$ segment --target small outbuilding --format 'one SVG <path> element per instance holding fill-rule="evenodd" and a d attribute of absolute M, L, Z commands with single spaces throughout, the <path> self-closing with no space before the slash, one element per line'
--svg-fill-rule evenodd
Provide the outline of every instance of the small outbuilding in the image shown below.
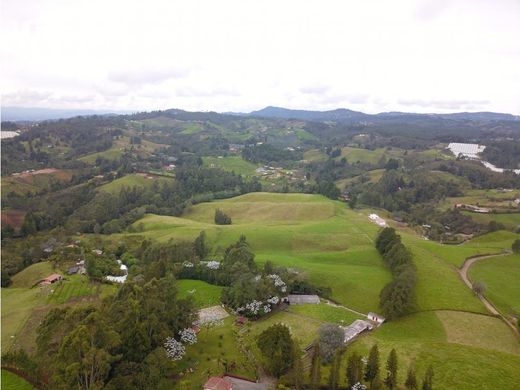
<path fill-rule="evenodd" d="M 78 273 L 80 267 L 78 266 L 72 266 L 74 267 L 70 267 L 67 271 L 67 275 L 73 275 Z"/>
<path fill-rule="evenodd" d="M 368 321 L 360 320 L 355 320 L 352 324 L 347 327 L 343 328 L 345 333 L 344 336 L 344 343 L 348 343 L 349 342 L 359 335 L 365 331 L 370 330 L 374 328 L 373 324 L 369 323 Z"/>
<path fill-rule="evenodd" d="M 231 382 L 223 378 L 219 377 L 210 377 L 206 383 L 204 385 L 203 389 L 206 390 L 232 390 L 233 386 Z"/>
<path fill-rule="evenodd" d="M 308 304 L 318 304 L 320 303 L 320 299 L 318 295 L 301 295 L 291 294 L 284 298 L 283 301 L 291 305 Z"/>
<path fill-rule="evenodd" d="M 53 274 L 44 279 L 39 283 L 42 285 L 49 285 L 57 282 L 62 280 L 63 278 L 63 276 L 59 274 Z"/>
<path fill-rule="evenodd" d="M 374 322 L 379 325 L 383 323 L 385 320 L 386 319 L 382 316 L 378 314 L 371 312 L 370 311 L 367 315 L 367 317 L 369 320 Z"/>

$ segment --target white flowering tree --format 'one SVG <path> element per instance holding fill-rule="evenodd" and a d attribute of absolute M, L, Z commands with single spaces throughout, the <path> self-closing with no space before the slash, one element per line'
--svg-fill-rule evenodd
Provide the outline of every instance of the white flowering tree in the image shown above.
<path fill-rule="evenodd" d="M 196 343 L 197 341 L 197 335 L 194 329 L 190 328 L 186 328 L 180 331 L 179 332 L 180 340 L 184 343 L 189 344 L 191 345 Z"/>
<path fill-rule="evenodd" d="M 186 350 L 185 351 L 185 346 L 179 341 L 172 337 L 167 337 L 164 347 L 166 349 L 167 357 L 173 360 L 180 360 L 184 357 Z"/>
<path fill-rule="evenodd" d="M 353 386 L 350 388 L 353 390 L 365 390 L 367 389 L 366 386 L 358 382 L 359 383 L 357 383 Z"/>

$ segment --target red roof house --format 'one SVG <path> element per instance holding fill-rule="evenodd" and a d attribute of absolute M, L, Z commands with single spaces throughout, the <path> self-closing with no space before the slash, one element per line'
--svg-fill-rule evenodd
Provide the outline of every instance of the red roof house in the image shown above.
<path fill-rule="evenodd" d="M 233 386 L 231 382 L 227 380 L 220 377 L 212 377 L 208 379 L 208 380 L 204 385 L 203 389 L 206 390 L 232 390 Z"/>

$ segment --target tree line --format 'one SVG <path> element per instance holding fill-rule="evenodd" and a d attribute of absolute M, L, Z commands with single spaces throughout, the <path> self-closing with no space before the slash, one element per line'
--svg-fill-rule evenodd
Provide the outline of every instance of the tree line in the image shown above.
<path fill-rule="evenodd" d="M 410 313 L 415 307 L 415 290 L 417 278 L 415 265 L 413 264 L 411 252 L 402 244 L 400 236 L 396 234 L 395 229 L 387 227 L 380 232 L 375 243 L 377 249 L 382 256 L 385 263 L 392 272 L 392 280 L 382 290 L 380 294 L 380 306 L 387 319 L 394 319 Z"/>

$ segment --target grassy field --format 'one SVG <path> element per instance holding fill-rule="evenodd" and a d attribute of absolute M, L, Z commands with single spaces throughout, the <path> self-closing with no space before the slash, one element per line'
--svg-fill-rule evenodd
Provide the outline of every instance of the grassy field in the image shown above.
<path fill-rule="evenodd" d="M 185 280 L 178 280 L 177 283 L 180 298 L 191 297 L 193 298 L 197 306 L 202 308 L 221 304 L 220 303 L 220 298 L 222 287 L 209 284 L 203 281 L 183 279 Z"/>
<path fill-rule="evenodd" d="M 486 287 L 485 295 L 503 314 L 520 316 L 520 255 L 516 254 L 514 255 L 485 259 L 472 265 L 469 271 L 469 276 L 472 281 L 478 281 L 484 283 Z"/>
<path fill-rule="evenodd" d="M 24 173 L 14 176 L 5 176 L 1 178 L 1 183 L 2 195 L 4 196 L 12 192 L 20 195 L 24 195 L 27 193 L 36 193 L 41 191 L 50 189 L 53 181 L 64 182 L 69 182 L 73 175 L 73 171 L 53 169 L 45 169 L 30 173 Z"/>
<path fill-rule="evenodd" d="M 220 168 L 227 171 L 231 171 L 241 175 L 247 176 L 251 176 L 255 174 L 255 171 L 258 166 L 243 159 L 239 156 L 227 156 L 222 158 L 214 157 L 204 157 L 203 160 L 204 165 L 210 167 L 215 167 Z"/>
<path fill-rule="evenodd" d="M 1 388 L 7 390 L 31 390 L 35 388 L 32 385 L 24 379 L 2 368 L 1 373 Z"/>
<path fill-rule="evenodd" d="M 333 306 L 323 303 L 319 304 L 291 305 L 288 309 L 289 312 L 301 316 L 303 321 L 305 321 L 310 318 L 311 319 L 317 320 L 328 323 L 335 323 L 341 325 L 348 325 L 357 319 L 362 319 L 364 318 L 352 312 L 340 307 Z"/>
<path fill-rule="evenodd" d="M 32 265 L 12 277 L 13 284 L 9 288 L 1 288 L 2 314 L 1 312 L 2 326 L 1 332 L 2 352 L 14 347 L 22 347 L 30 352 L 34 347 L 37 327 L 47 312 L 53 307 L 64 304 L 77 303 L 90 303 L 95 302 L 114 291 L 118 286 L 106 285 L 90 282 L 86 276 L 77 275 L 67 276 L 65 280 L 54 284 L 43 289 L 38 286 L 32 287 L 40 280 L 54 272 L 64 273 L 54 269 L 49 262 L 40 262 Z"/>
<path fill-rule="evenodd" d="M 187 211 L 182 218 L 150 215 L 136 223 L 144 223 L 144 235 L 164 242 L 171 238 L 192 240 L 201 230 L 205 231 L 213 249 L 213 254 L 218 255 L 222 254 L 225 247 L 238 239 L 241 234 L 245 234 L 260 264 L 270 259 L 277 264 L 297 268 L 309 274 L 312 281 L 332 287 L 334 297 L 343 303 L 349 303 L 355 308 L 366 311 L 377 309 L 379 290 L 391 279 L 371 241 L 377 232 L 377 226 L 368 222 L 366 216 L 347 209 L 343 203 L 331 201 L 321 196 L 300 194 L 277 194 L 255 193 L 226 200 L 196 205 Z M 213 224 L 214 212 L 217 207 L 222 209 L 232 217 L 234 223 L 229 226 L 221 226 Z"/>
<path fill-rule="evenodd" d="M 366 218 L 369 210 L 358 212 L 348 209 L 343 203 L 332 201 L 318 195 L 253 193 L 235 198 L 196 205 L 191 208 L 181 217 L 174 217 L 150 215 L 137 222 L 145 224 L 143 235 L 161 241 L 172 239 L 193 240 L 200 231 L 205 231 L 212 246 L 213 255 L 221 255 L 226 246 L 235 241 L 241 234 L 245 234 L 260 265 L 268 260 L 280 265 L 295 268 L 306 273 L 313 282 L 331 287 L 334 299 L 349 307 L 365 312 L 378 310 L 379 292 L 391 278 L 372 243 L 379 229 Z M 494 232 L 489 238 L 484 236 L 460 246 L 448 246 L 425 240 L 408 230 L 401 230 L 403 239 L 413 252 L 418 269 L 417 301 L 419 310 L 463 310 L 485 313 L 485 309 L 461 281 L 454 265 L 460 265 L 469 256 L 486 253 L 499 253 L 510 246 L 515 234 L 508 232 Z M 219 226 L 212 223 L 215 208 L 221 208 L 232 217 L 233 225 Z"/>
<path fill-rule="evenodd" d="M 276 264 L 298 269 L 308 275 L 311 281 L 331 287 L 333 298 L 346 306 L 363 312 L 378 311 L 379 291 L 391 279 L 372 243 L 379 228 L 368 220 L 369 210 L 352 211 L 343 204 L 317 195 L 253 193 L 230 199 L 192 206 L 182 217 L 171 217 L 150 215 L 140 220 L 144 225 L 143 235 L 161 241 L 172 239 L 194 239 L 201 230 L 205 231 L 214 256 L 221 255 L 225 247 L 237 239 L 240 234 L 245 234 L 260 265 L 269 259 Z M 418 274 L 417 293 L 417 313 L 389 323 L 361 337 L 349 347 L 349 351 L 357 350 L 365 355 L 374 342 L 379 344 L 384 360 L 392 347 L 397 349 L 401 367 L 407 367 L 412 362 L 416 365 L 419 376 L 423 375 L 428 365 L 432 364 L 435 371 L 435 389 L 472 389 L 475 383 L 482 383 L 482 388 L 512 388 L 511 384 L 520 381 L 520 357 L 519 344 L 510 331 L 500 320 L 488 316 L 485 307 L 461 281 L 457 269 L 467 257 L 479 254 L 500 253 L 509 248 L 518 235 L 510 232 L 500 231 L 484 235 L 457 246 L 445 245 L 423 239 L 409 228 L 399 228 L 403 241 L 412 251 Z M 297 306 L 252 323 L 246 332 L 254 355 L 259 357 L 254 345 L 255 336 L 272 324 L 280 322 L 286 324 L 303 347 L 316 337 L 318 327 L 325 322 L 346 323 L 351 322 L 358 317 L 343 309 L 322 304 Z M 233 225 L 219 226 L 213 223 L 214 208 L 221 208 L 233 218 Z M 405 369 L 401 368 L 400 381 L 404 381 Z M 519 296 L 514 286 L 508 294 Z M 344 367 L 341 372 L 344 379 Z"/>
<path fill-rule="evenodd" d="M 118 194 L 122 187 L 151 187 L 154 182 L 158 182 L 160 184 L 173 180 L 165 177 L 151 176 L 140 174 L 131 174 L 122 177 L 99 187 L 98 190 L 114 194 Z"/>
<path fill-rule="evenodd" d="M 237 375 L 255 380 L 256 376 L 256 367 L 248 361 L 242 352 L 237 341 L 237 328 L 234 324 L 234 317 L 229 317 L 224 320 L 223 326 L 218 326 L 208 329 L 202 328 L 198 336 L 198 343 L 188 347 L 186 356 L 176 366 L 177 373 L 185 373 L 189 370 L 193 370 L 186 377 L 178 382 L 176 388 L 183 389 L 200 389 L 207 380 L 209 376 L 216 375 L 222 375 L 224 371 L 224 362 L 228 363 L 229 371 Z"/>
<path fill-rule="evenodd" d="M 514 231 L 520 227 L 520 212 L 514 213 L 496 213 L 484 214 L 468 212 L 463 212 L 463 214 L 469 216 L 474 220 L 479 223 L 484 224 L 488 224 L 492 221 L 503 224 L 505 228 Z"/>
<path fill-rule="evenodd" d="M 511 350 L 518 342 L 504 324 L 492 322 L 494 318 L 466 313 L 440 314 L 433 312 L 425 312 L 412 315 L 386 324 L 374 331 L 366 334 L 355 341 L 349 349 L 349 353 L 356 351 L 367 357 L 370 346 L 377 344 L 379 348 L 381 359 L 384 363 L 392 347 L 397 351 L 400 369 L 398 375 L 399 382 L 404 383 L 408 366 L 413 363 L 417 371 L 417 377 L 421 380 L 428 366 L 432 366 L 434 370 L 434 389 L 475 389 L 478 382 L 478 389 L 515 389 L 520 380 L 520 355 L 496 350 L 500 348 Z M 497 348 L 484 339 L 488 337 L 501 344 Z M 466 335 L 464 335 L 467 324 L 471 323 Z M 483 343 L 492 349 L 482 348 Z M 476 338 L 472 338 L 470 332 L 474 332 Z M 344 376 L 344 368 L 340 371 Z M 486 332 L 493 332 L 489 336 Z M 342 367 L 346 367 L 345 360 Z"/>
<path fill-rule="evenodd" d="M 18 273 L 12 277 L 12 284 L 11 288 L 29 288 L 35 285 L 39 281 L 43 279 L 56 271 L 54 269 L 50 262 L 41 262 L 32 265 Z"/>
<path fill-rule="evenodd" d="M 380 148 L 373 150 L 364 149 L 351 147 L 344 147 L 341 151 L 341 156 L 335 159 L 340 159 L 345 157 L 350 164 L 353 164 L 358 162 L 363 163 L 377 164 L 383 156 L 387 159 L 392 158 L 396 158 L 398 159 L 403 157 L 404 150 L 393 148 L 388 149 Z"/>

